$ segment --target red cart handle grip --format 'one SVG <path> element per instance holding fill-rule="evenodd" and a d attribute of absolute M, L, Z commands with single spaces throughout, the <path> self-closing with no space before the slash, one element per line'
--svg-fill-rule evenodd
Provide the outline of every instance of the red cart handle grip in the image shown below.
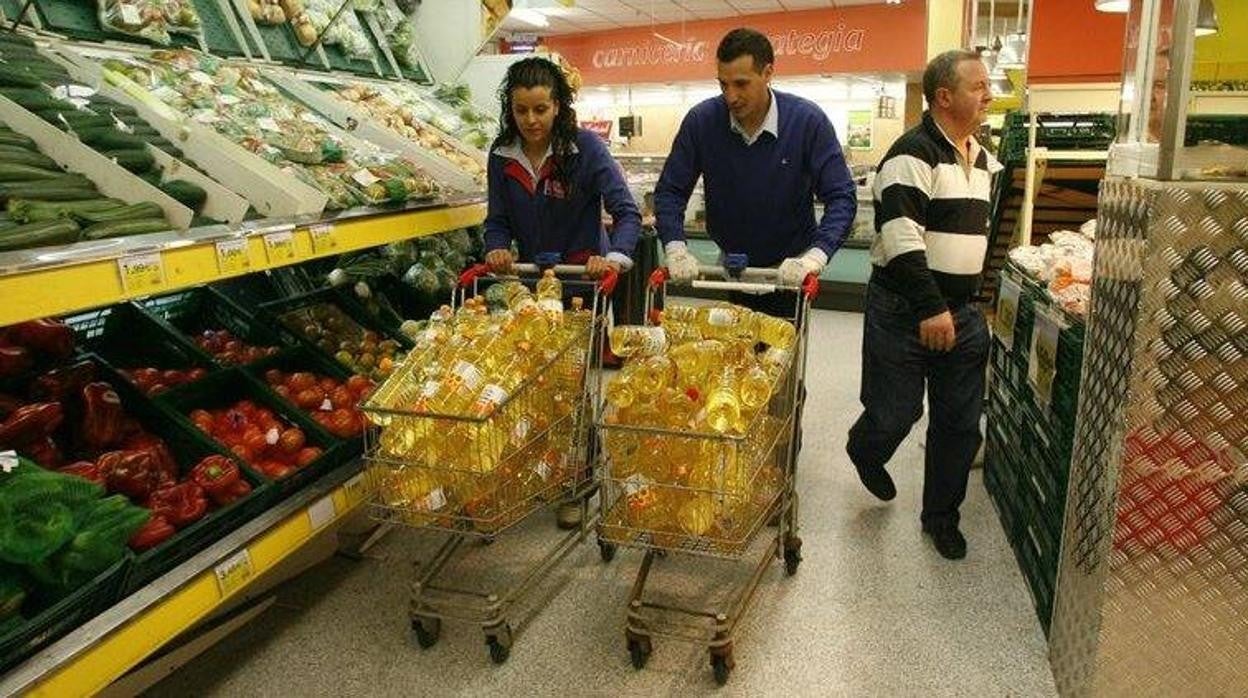
<path fill-rule="evenodd" d="M 804 279 L 801 286 L 802 293 L 808 301 L 814 301 L 819 292 L 820 283 L 818 275 L 814 274 L 808 274 Z"/>
<path fill-rule="evenodd" d="M 665 284 L 669 278 L 668 269 L 664 266 L 659 266 L 651 274 L 649 278 L 649 284 L 651 288 L 657 290 Z"/>
<path fill-rule="evenodd" d="M 608 269 L 606 273 L 599 279 L 599 287 L 602 295 L 610 297 L 618 284 L 619 276 L 618 272 L 613 269 Z"/>
<path fill-rule="evenodd" d="M 477 264 L 469 267 L 460 274 L 459 279 L 459 287 L 466 288 L 479 278 L 489 273 L 490 269 L 486 264 Z"/>

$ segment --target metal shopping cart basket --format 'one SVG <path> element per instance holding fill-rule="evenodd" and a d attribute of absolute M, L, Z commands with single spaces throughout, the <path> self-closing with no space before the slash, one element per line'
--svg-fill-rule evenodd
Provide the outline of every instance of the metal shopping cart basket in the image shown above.
<path fill-rule="evenodd" d="M 492 661 L 505 662 L 514 638 L 508 611 L 595 528 L 598 512 L 591 517 L 588 502 L 596 485 L 589 451 L 606 321 L 617 276 L 612 273 L 597 282 L 583 280 L 584 266 L 553 266 L 566 291 L 587 299 L 585 313 L 565 312 L 563 319 L 568 338 L 546 344 L 534 370 L 489 414 L 478 418 L 416 410 L 423 384 L 419 377 L 426 362 L 446 360 L 448 349 L 415 350 L 362 408 L 378 428 L 367 444 L 367 473 L 375 493 L 370 513 L 384 524 L 443 531 L 446 539 L 427 563 L 417 566 L 408 612 L 419 645 L 426 649 L 438 641 L 442 619 L 478 623 L 483 628 Z M 483 591 L 461 586 L 441 578 L 451 560 L 474 538 L 490 542 L 536 512 L 568 500 L 581 502 L 581 526 L 556 539 L 510 589 Z M 454 303 L 461 306 L 470 287 L 474 294 L 483 286 L 508 280 L 531 284 L 541 269 L 533 265 L 516 265 L 514 277 L 488 276 L 485 266 L 472 267 L 462 275 Z"/>
<path fill-rule="evenodd" d="M 644 549 L 645 554 L 630 595 L 626 628 L 627 645 L 634 668 L 643 668 L 652 650 L 652 638 L 656 636 L 706 644 L 715 680 L 723 685 L 733 667 L 733 632 L 749 607 L 771 560 L 782 559 L 788 576 L 796 573 L 801 559 L 798 531 L 798 497 L 794 486 L 810 304 L 818 290 L 818 279 L 812 275 L 798 289 L 779 286 L 775 269 L 745 268 L 736 279 L 711 280 L 706 277 L 724 274 L 719 267 L 704 267 L 694 288 L 760 293 L 789 290 L 796 292 L 793 309 L 794 339 L 786 364 L 775 373 L 770 401 L 758 409 L 740 434 L 630 426 L 615 419 L 614 408 L 603 408 L 598 426 L 601 444 L 602 514 L 599 537 L 610 544 Z M 646 584 L 657 558 L 671 553 L 739 560 L 747 555 L 758 536 L 770 523 L 776 530 L 746 583 L 733 590 L 731 603 L 724 609 L 708 610 L 683 607 L 644 599 Z M 661 267 L 652 275 L 647 297 L 647 317 L 654 322 L 656 300 L 666 293 L 667 271 Z"/>

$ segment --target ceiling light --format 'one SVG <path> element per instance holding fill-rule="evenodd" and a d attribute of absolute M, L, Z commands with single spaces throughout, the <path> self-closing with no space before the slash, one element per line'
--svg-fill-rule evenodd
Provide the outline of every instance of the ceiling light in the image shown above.
<path fill-rule="evenodd" d="M 1095 9 L 1102 12 L 1113 13 L 1124 13 L 1128 12 L 1130 5 L 1130 0 L 1095 0 Z"/>
<path fill-rule="evenodd" d="M 1024 34 L 1014 33 L 1007 36 L 997 57 L 997 66 L 1005 68 L 1025 68 L 1025 63 L 1027 38 Z"/>
<path fill-rule="evenodd" d="M 1195 36 L 1207 36 L 1218 32 L 1219 27 L 1215 9 L 1212 0 L 1201 0 L 1198 11 L 1195 32 Z"/>
<path fill-rule="evenodd" d="M 518 9 L 513 9 L 507 16 L 534 27 L 545 28 L 549 26 L 549 21 L 543 13 L 537 10 L 531 9 L 522 8 Z"/>

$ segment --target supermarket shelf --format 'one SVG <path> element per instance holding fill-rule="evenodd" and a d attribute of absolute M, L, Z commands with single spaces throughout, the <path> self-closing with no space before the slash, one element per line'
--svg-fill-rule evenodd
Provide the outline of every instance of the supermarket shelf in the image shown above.
<path fill-rule="evenodd" d="M 166 292 L 351 251 L 478 224 L 484 220 L 485 206 L 478 197 L 454 202 L 387 212 L 348 212 L 337 217 L 287 220 L 266 219 L 239 226 L 212 226 L 181 233 L 159 234 L 0 254 L 0 319 L 0 326 L 37 318 L 108 305 L 130 299 Z"/>
<path fill-rule="evenodd" d="M 0 681 L 0 695 L 75 696 L 95 694 L 218 609 L 311 540 L 315 535 L 347 517 L 364 502 L 366 491 L 358 460 L 329 474 L 121 602 L 19 666 Z"/>

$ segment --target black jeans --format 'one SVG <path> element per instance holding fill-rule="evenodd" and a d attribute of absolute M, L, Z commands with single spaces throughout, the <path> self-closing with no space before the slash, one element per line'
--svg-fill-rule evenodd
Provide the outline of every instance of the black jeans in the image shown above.
<path fill-rule="evenodd" d="M 922 520 L 924 524 L 959 523 L 959 507 L 965 498 L 970 467 L 983 438 L 979 427 L 985 386 L 985 372 L 990 340 L 985 320 L 978 308 L 969 304 L 953 310 L 956 329 L 956 347 L 948 353 L 928 350 L 919 343 L 919 320 L 904 297 L 873 283 L 868 285 L 864 327 L 860 399 L 865 409 L 848 434 L 847 453 L 858 468 L 884 467 L 923 412 L 923 392 L 926 384 L 930 413 L 926 445 Z"/>

